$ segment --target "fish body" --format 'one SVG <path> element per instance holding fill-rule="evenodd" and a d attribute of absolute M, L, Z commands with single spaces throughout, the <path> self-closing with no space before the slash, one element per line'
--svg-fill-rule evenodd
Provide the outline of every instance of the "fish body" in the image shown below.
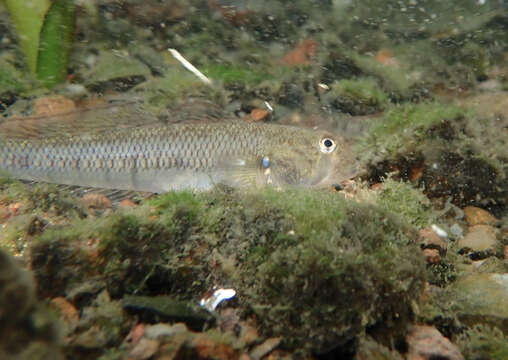
<path fill-rule="evenodd" d="M 193 122 L 186 124 L 163 124 L 152 126 L 112 129 L 93 134 L 59 135 L 36 138 L 25 138 L 0 136 L 0 169 L 19 179 L 92 187 L 155 192 L 162 192 L 181 189 L 208 189 L 216 184 L 224 184 L 233 186 L 298 185 L 310 186 L 331 184 L 353 176 L 356 163 L 345 143 L 339 138 L 324 132 L 281 125 L 235 121 L 217 121 L 213 122 Z"/>

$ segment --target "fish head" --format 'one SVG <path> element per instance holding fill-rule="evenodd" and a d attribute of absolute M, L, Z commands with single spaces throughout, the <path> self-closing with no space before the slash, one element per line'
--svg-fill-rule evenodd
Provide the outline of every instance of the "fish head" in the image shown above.
<path fill-rule="evenodd" d="M 270 156 L 264 156 L 261 162 L 261 169 L 264 183 L 280 187 L 291 185 L 296 185 L 314 187 L 324 187 L 340 183 L 353 177 L 359 172 L 359 163 L 350 146 L 342 137 L 323 131 L 316 131 L 299 129 L 284 141 L 280 142 L 276 149 L 272 150 Z"/>

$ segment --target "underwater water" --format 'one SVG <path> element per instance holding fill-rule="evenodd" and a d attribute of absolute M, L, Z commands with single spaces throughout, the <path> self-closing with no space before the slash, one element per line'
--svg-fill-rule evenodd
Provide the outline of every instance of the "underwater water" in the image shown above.
<path fill-rule="evenodd" d="M 0 2 L 0 327 L 0 358 L 13 359 L 291 359 L 404 359 L 427 358 L 460 359 L 508 359 L 508 3 L 504 0 L 435 1 L 311 0 L 282 1 L 168 0 L 4 0 Z"/>

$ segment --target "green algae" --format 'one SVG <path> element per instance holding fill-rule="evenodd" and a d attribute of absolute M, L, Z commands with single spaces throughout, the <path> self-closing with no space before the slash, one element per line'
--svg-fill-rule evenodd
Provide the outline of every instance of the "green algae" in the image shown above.
<path fill-rule="evenodd" d="M 435 102 L 426 102 L 418 104 L 407 104 L 391 108 L 369 128 L 366 135 L 359 139 L 356 149 L 363 162 L 367 164 L 370 180 L 377 181 L 387 173 L 396 169 L 401 178 L 414 180 L 418 186 L 424 187 L 427 197 L 449 197 L 455 205 L 462 206 L 472 205 L 497 209 L 501 214 L 506 205 L 505 189 L 508 153 L 505 136 L 501 130 L 499 122 L 493 117 L 481 118 L 472 111 L 458 106 Z"/>
<path fill-rule="evenodd" d="M 389 211 L 401 215 L 410 223 L 419 228 L 432 225 L 436 220 L 436 216 L 434 212 L 430 201 L 420 189 L 416 189 L 410 184 L 401 181 L 397 181 L 390 177 L 383 181 L 383 186 L 379 194 L 378 204 Z"/>
<path fill-rule="evenodd" d="M 408 104 L 394 107 L 388 110 L 380 121 L 376 122 L 368 131 L 367 135 L 361 139 L 359 146 L 359 153 L 363 160 L 370 161 L 378 155 L 388 158 L 393 158 L 400 155 L 417 151 L 417 147 L 421 145 L 431 139 L 429 130 L 447 121 L 452 121 L 460 117 L 465 116 L 466 110 L 458 106 L 448 105 L 437 103 L 423 103 L 419 104 Z"/>
<path fill-rule="evenodd" d="M 168 113 L 167 109 L 181 104 L 190 99 L 196 98 L 209 101 L 216 106 L 220 106 L 225 103 L 226 95 L 222 87 L 212 87 L 198 79 L 196 76 L 179 65 L 169 66 L 163 70 L 161 76 L 157 76 L 151 77 L 146 81 L 132 89 L 146 100 L 145 104 L 153 113 L 159 116 L 168 117 L 170 122 L 173 122 L 175 114 Z"/>
<path fill-rule="evenodd" d="M 476 325 L 468 329 L 458 336 L 457 343 L 466 360 L 481 359 L 501 360 L 508 358 L 508 337 L 505 336 L 501 330 L 495 327 L 491 327 L 486 325 Z"/>
<path fill-rule="evenodd" d="M 409 67 L 402 68 L 399 66 L 389 66 L 379 63 L 374 57 L 362 55 L 355 53 L 351 53 L 350 56 L 354 63 L 364 74 L 378 78 L 382 84 L 385 91 L 394 92 L 399 96 L 408 97 L 411 92 L 411 87 L 417 83 L 417 79 L 412 79 L 409 75 Z"/>
<path fill-rule="evenodd" d="M 324 101 L 333 108 L 351 115 L 366 115 L 375 113 L 383 110 L 388 101 L 388 97 L 378 85 L 374 79 L 370 78 L 359 78 L 354 80 L 350 79 L 341 80 L 333 83 L 329 92 L 325 94 Z"/>
<path fill-rule="evenodd" d="M 17 69 L 8 59 L 2 57 L 0 60 L 0 96 L 1 96 L 7 93 L 20 93 L 25 91 L 29 88 L 30 80 L 24 78 L 22 72 Z"/>
<path fill-rule="evenodd" d="M 245 67 L 245 68 L 239 66 L 222 64 L 209 64 L 211 65 L 205 66 L 201 69 L 203 73 L 212 79 L 220 81 L 227 87 L 239 83 L 251 86 L 256 85 L 268 78 L 268 74 L 260 71 Z"/>
<path fill-rule="evenodd" d="M 91 277 L 102 277 L 109 292 L 115 299 L 131 294 L 150 296 L 167 294 L 176 299 L 197 301 L 196 297 L 219 284 L 232 286 L 242 295 L 240 305 L 244 314 L 256 313 L 264 334 L 283 337 L 283 345 L 321 352 L 325 352 L 352 340 L 368 328 L 375 334 L 382 334 L 388 344 L 400 335 L 405 327 L 414 317 L 414 304 L 424 286 L 425 268 L 416 246 L 417 234 L 412 225 L 402 216 L 396 216 L 382 206 L 347 201 L 339 194 L 301 189 L 282 191 L 269 190 L 244 192 L 223 188 L 207 193 L 176 192 L 159 196 L 132 210 L 123 210 L 94 219 L 77 220 L 67 226 L 48 228 L 35 242 L 33 250 L 33 267 L 43 293 L 61 294 L 65 288 Z M 99 243 L 95 251 L 90 246 L 90 241 Z"/>

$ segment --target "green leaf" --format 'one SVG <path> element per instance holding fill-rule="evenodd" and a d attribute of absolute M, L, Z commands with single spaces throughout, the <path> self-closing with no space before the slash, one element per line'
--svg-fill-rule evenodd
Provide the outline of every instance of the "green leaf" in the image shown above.
<path fill-rule="evenodd" d="M 51 5 L 46 15 L 40 34 L 39 50 L 37 64 L 37 78 L 43 82 L 46 86 L 51 86 L 57 83 L 64 81 L 67 74 L 67 65 L 72 44 L 74 31 L 75 17 L 75 5 L 73 1 L 67 0 L 55 0 Z"/>
<path fill-rule="evenodd" d="M 36 74 L 39 42 L 39 36 L 44 21 L 44 17 L 51 4 L 50 0 L 5 0 L 5 2 L 17 32 L 20 44 L 25 56 L 27 64 L 32 73 Z"/>

